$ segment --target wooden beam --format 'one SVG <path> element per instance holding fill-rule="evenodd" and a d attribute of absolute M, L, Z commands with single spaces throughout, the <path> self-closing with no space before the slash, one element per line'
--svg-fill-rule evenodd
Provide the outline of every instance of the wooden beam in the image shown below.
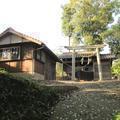
<path fill-rule="evenodd" d="M 62 63 L 62 81 L 63 79 L 63 74 L 64 70 L 63 69 L 64 65 L 62 61 L 61 65 Z"/>
<path fill-rule="evenodd" d="M 95 48 L 93 49 L 97 48 L 101 48 L 107 46 L 103 44 L 98 44 L 100 45 L 89 45 L 77 46 L 65 46 L 65 48 L 67 48 L 69 50 L 74 50 L 87 49 L 91 49 Z"/>
<path fill-rule="evenodd" d="M 69 36 L 69 45 L 70 47 L 70 42 L 71 36 Z M 69 51 L 70 53 L 70 48 Z"/>
<path fill-rule="evenodd" d="M 68 65 L 69 67 L 71 66 L 67 64 L 70 64 L 71 64 L 71 61 L 64 61 L 63 63 L 66 65 Z M 81 60 L 75 60 L 75 63 L 81 63 Z M 87 63 L 88 61 L 88 59 L 85 59 L 84 62 Z"/>
<path fill-rule="evenodd" d="M 78 50 L 77 55 L 81 55 L 79 56 L 84 55 L 95 55 L 96 53 L 96 51 L 79 51 Z"/>
<path fill-rule="evenodd" d="M 34 50 L 32 50 L 32 75 L 34 75 L 35 71 L 35 59 L 34 56 L 35 58 L 34 51 Z"/>
<path fill-rule="evenodd" d="M 96 48 L 97 60 L 98 67 L 99 77 L 99 81 L 103 80 L 102 72 L 102 68 L 100 59 L 99 48 Z"/>

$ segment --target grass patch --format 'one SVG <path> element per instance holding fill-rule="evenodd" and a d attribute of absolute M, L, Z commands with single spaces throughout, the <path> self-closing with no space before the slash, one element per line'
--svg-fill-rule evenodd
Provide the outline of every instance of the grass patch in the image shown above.
<path fill-rule="evenodd" d="M 117 113 L 113 118 L 113 120 L 120 120 L 120 113 Z"/>
<path fill-rule="evenodd" d="M 77 90 L 77 88 L 73 86 L 42 86 L 37 83 L 38 82 L 34 82 L 24 79 L 17 79 L 8 74 L 7 72 L 5 73 L 1 72 L 3 73 L 0 73 L 0 120 L 48 120 L 50 117 L 50 111 L 53 106 L 61 99 L 59 98 L 64 98 L 66 95 L 71 93 L 71 91 Z"/>

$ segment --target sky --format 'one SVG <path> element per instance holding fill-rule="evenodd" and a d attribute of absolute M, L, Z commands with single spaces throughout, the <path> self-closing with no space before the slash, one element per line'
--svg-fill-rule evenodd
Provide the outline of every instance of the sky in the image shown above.
<path fill-rule="evenodd" d="M 62 46 L 68 45 L 68 38 L 63 35 L 61 28 L 61 22 L 62 10 L 61 6 L 65 4 L 69 0 L 0 0 L 0 33 L 2 32 L 9 27 L 11 27 L 17 31 L 34 37 L 44 42 L 50 49 L 55 50 L 59 49 Z"/>
<path fill-rule="evenodd" d="M 61 24 L 62 10 L 61 6 L 62 6 L 68 2 L 70 0 L 0 0 L 0 33 L 2 32 L 9 27 L 11 27 L 17 31 L 31 36 L 40 40 L 46 44 L 51 50 L 55 51 L 60 50 L 60 48 L 68 45 L 68 38 L 64 36 L 63 32 L 62 34 Z M 109 50 L 107 46 L 105 49 L 106 54 L 107 53 L 109 53 Z"/>

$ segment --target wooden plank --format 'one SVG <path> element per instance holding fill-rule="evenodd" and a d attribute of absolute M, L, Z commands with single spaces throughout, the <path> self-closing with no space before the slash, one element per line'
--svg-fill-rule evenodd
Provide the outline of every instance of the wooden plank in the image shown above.
<path fill-rule="evenodd" d="M 65 46 L 65 48 L 67 48 L 69 50 L 75 50 L 86 49 L 99 48 L 105 47 L 107 45 L 101 44 L 97 45 L 89 45 L 77 46 Z"/>

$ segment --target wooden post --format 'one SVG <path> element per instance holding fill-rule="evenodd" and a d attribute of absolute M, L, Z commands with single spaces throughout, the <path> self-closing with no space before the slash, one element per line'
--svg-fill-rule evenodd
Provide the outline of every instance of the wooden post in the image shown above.
<path fill-rule="evenodd" d="M 96 48 L 97 58 L 98 69 L 99 75 L 99 81 L 103 80 L 102 72 L 102 68 L 100 58 L 99 48 Z"/>
<path fill-rule="evenodd" d="M 69 48 L 70 46 L 70 42 L 71 36 L 69 34 Z M 70 48 L 69 51 L 70 53 Z"/>
<path fill-rule="evenodd" d="M 62 81 L 63 79 L 63 70 L 64 72 L 63 67 L 64 64 L 62 62 Z"/>
<path fill-rule="evenodd" d="M 72 57 L 72 80 L 75 80 L 75 50 L 73 50 Z"/>
<path fill-rule="evenodd" d="M 34 51 L 34 50 L 32 50 L 32 73 L 34 76 L 35 68 L 35 59 L 34 56 L 35 58 Z"/>

